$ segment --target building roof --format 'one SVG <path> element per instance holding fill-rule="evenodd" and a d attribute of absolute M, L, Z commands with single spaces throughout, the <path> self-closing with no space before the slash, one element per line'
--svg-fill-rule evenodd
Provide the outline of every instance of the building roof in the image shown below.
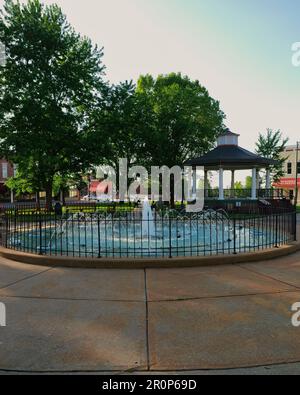
<path fill-rule="evenodd" d="M 297 145 L 288 145 L 290 146 L 286 146 L 284 151 L 287 152 L 292 151 L 296 151 L 297 149 Z"/>
<path fill-rule="evenodd" d="M 239 137 L 241 135 L 232 132 L 228 129 L 227 129 L 218 137 L 231 136 L 235 136 Z"/>
<path fill-rule="evenodd" d="M 247 169 L 255 167 L 259 168 L 262 167 L 268 167 L 276 164 L 277 162 L 271 159 L 265 158 L 250 152 L 236 145 L 221 145 L 216 148 L 205 155 L 201 157 L 189 160 L 184 165 L 191 166 L 198 166 L 204 167 L 211 170 L 218 170 L 221 166 L 224 170 L 237 169 Z"/>

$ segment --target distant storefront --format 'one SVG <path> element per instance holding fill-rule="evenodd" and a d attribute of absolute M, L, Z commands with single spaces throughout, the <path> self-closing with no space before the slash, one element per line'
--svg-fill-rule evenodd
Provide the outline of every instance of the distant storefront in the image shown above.
<path fill-rule="evenodd" d="M 298 203 L 300 203 L 300 150 L 299 153 L 299 160 L 296 166 L 297 156 L 297 146 L 288 146 L 283 154 L 286 159 L 284 165 L 284 175 L 279 182 L 274 184 L 274 187 L 285 190 L 288 197 L 293 199 L 295 194 L 296 188 L 296 172 L 298 175 L 297 183 L 298 193 Z"/>

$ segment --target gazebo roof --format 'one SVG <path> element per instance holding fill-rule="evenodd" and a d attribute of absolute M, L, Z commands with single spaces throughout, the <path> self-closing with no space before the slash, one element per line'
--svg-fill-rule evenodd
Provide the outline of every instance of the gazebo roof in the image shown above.
<path fill-rule="evenodd" d="M 188 160 L 185 164 L 188 166 L 198 166 L 204 167 L 209 170 L 217 170 L 222 167 L 225 170 L 240 170 L 254 168 L 262 168 L 271 166 L 277 164 L 277 162 L 271 159 L 265 158 L 251 152 L 238 146 L 237 140 L 230 140 L 230 136 L 235 136 L 240 136 L 227 130 L 224 134 L 221 135 L 218 141 L 218 146 L 213 150 L 201 157 Z M 237 141 L 234 143 L 224 143 L 224 135 L 229 141 Z"/>
<path fill-rule="evenodd" d="M 229 136 L 235 136 L 239 137 L 241 135 L 232 132 L 228 129 L 227 129 L 218 137 Z"/>

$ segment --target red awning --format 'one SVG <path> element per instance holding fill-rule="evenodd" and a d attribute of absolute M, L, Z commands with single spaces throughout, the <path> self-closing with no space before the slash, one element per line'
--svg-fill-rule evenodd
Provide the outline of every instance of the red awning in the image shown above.
<path fill-rule="evenodd" d="M 108 194 L 111 183 L 110 183 L 103 181 L 102 182 L 98 181 L 91 181 L 90 186 L 90 192 L 93 193 L 97 193 L 98 195 L 103 194 Z"/>
<path fill-rule="evenodd" d="M 278 182 L 273 184 L 274 187 L 284 189 L 295 189 L 295 178 L 283 178 Z M 300 188 L 300 178 L 298 178 L 297 186 Z"/>

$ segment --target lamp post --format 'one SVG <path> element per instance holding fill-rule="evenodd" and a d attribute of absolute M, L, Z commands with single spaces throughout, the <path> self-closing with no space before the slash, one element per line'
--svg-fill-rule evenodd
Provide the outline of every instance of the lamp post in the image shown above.
<path fill-rule="evenodd" d="M 181 209 L 183 210 L 185 207 L 184 203 L 185 197 L 185 171 L 183 170 L 181 175 L 182 177 L 182 192 L 181 197 L 182 195 L 181 204 Z"/>
<path fill-rule="evenodd" d="M 88 174 L 88 201 L 92 200 L 91 199 L 91 174 Z"/>
<path fill-rule="evenodd" d="M 298 177 L 299 171 L 298 167 L 299 159 L 299 148 L 300 142 L 298 141 L 297 140 L 296 153 L 296 168 L 295 185 L 295 207 L 297 207 L 298 199 Z"/>

